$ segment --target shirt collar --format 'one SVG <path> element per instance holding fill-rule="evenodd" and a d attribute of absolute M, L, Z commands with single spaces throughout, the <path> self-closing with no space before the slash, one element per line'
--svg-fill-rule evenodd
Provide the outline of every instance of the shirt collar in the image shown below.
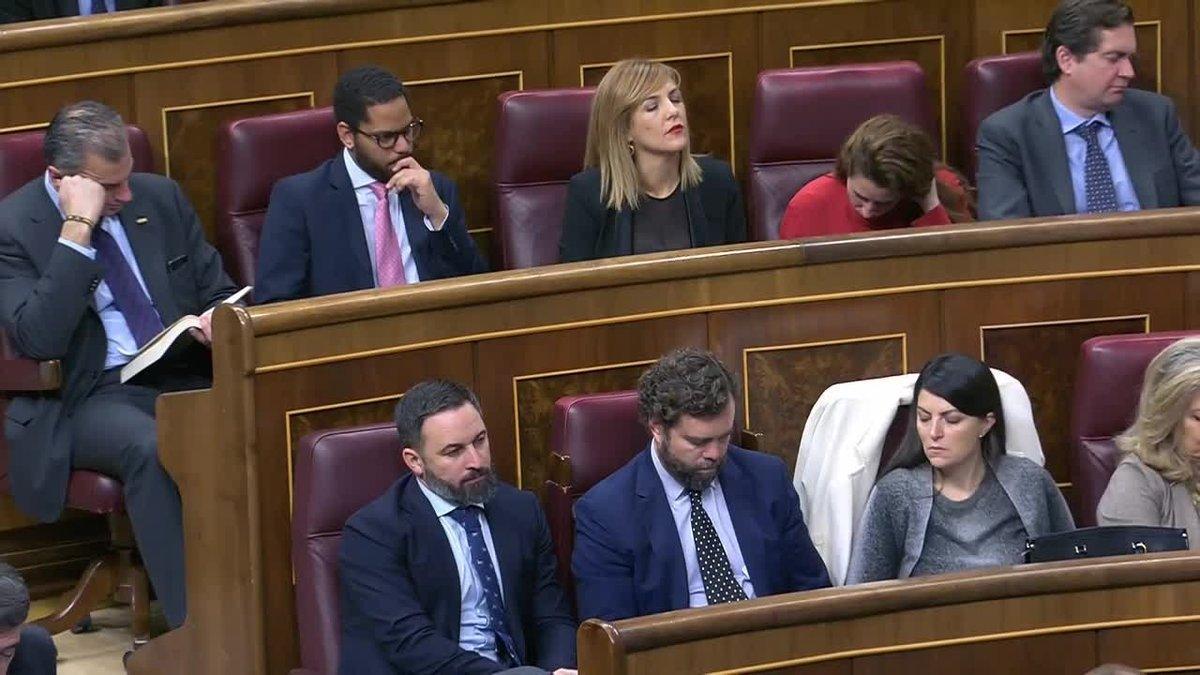
<path fill-rule="evenodd" d="M 1061 102 L 1056 94 L 1053 85 L 1048 90 L 1050 95 L 1051 103 L 1060 122 L 1063 135 L 1071 133 L 1082 125 L 1095 121 L 1099 122 L 1105 126 L 1111 126 L 1106 113 L 1098 113 L 1089 118 L 1085 118 L 1072 111 Z"/>
<path fill-rule="evenodd" d="M 378 181 L 363 170 L 357 163 L 347 148 L 343 148 L 343 156 L 347 171 L 353 188 L 357 190 L 363 188 L 368 187 Z"/>
<path fill-rule="evenodd" d="M 449 501 L 438 495 L 428 488 L 422 479 L 416 478 L 417 482 L 420 489 L 431 505 L 438 518 L 444 517 L 461 506 L 460 505 Z M 471 506 L 476 506 L 484 510 L 485 504 L 471 504 Z"/>

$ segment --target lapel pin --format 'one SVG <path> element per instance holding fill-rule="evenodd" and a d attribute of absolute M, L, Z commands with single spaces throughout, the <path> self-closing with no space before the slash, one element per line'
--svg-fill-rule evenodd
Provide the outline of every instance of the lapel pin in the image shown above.
<path fill-rule="evenodd" d="M 135 222 L 138 224 L 144 224 L 148 223 L 148 218 L 146 217 L 138 217 Z"/>

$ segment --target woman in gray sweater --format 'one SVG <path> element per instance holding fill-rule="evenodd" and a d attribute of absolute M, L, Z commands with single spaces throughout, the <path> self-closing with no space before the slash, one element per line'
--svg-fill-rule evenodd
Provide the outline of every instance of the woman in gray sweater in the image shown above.
<path fill-rule="evenodd" d="M 986 364 L 962 354 L 942 354 L 926 364 L 915 383 L 912 410 L 906 437 L 873 489 L 855 536 L 846 584 L 932 574 L 1020 562 L 1027 538 L 1075 528 L 1068 507 L 1048 472 L 1030 460 L 1006 454 L 1004 420 L 997 383 Z"/>
<path fill-rule="evenodd" d="M 1147 367 L 1135 423 L 1115 441 L 1126 454 L 1116 469 L 1097 507 L 1097 520 L 1100 525 L 1147 525 L 1186 528 L 1191 548 L 1200 547 L 1200 462 L 1200 338 L 1188 338 L 1172 344 L 1153 359 Z"/>

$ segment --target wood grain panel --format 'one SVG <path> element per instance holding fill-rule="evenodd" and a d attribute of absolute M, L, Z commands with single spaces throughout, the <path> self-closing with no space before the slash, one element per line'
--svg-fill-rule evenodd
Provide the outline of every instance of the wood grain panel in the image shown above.
<path fill-rule="evenodd" d="M 91 560 L 103 554 L 109 546 L 109 533 L 106 518 L 75 511 L 65 511 L 64 519 L 54 523 L 33 525 L 3 530 L 0 534 L 0 560 L 12 565 L 21 573 L 33 599 L 47 597 L 72 587 Z M 6 495 L 4 501 L 11 501 Z"/>
<path fill-rule="evenodd" d="M 1200 625 L 1196 621 L 1163 626 L 1130 627 L 1098 631 L 1097 652 L 1099 663 L 1123 663 L 1133 665 L 1143 669 L 1176 667 L 1184 665 L 1200 665 L 1200 644 L 1194 638 Z M 1170 649 L 1164 649 L 1164 645 L 1170 645 Z"/>
<path fill-rule="evenodd" d="M 733 113 L 732 53 L 705 56 L 668 58 L 660 59 L 680 71 L 681 86 L 688 109 L 695 109 L 710 112 L 696 121 L 691 131 L 692 151 L 697 154 L 711 154 L 732 163 L 734 154 Z M 612 64 L 582 65 L 580 79 L 582 85 L 595 86 L 610 69 Z"/>
<path fill-rule="evenodd" d="M 48 125 L 58 110 L 67 104 L 83 100 L 96 100 L 111 106 L 129 122 L 135 119 L 130 76 L 109 76 L 72 81 L 33 85 L 21 88 L 18 94 L 0 95 L 0 134 L 15 128 L 37 125 Z"/>
<path fill-rule="evenodd" d="M 670 63 L 681 70 L 690 123 L 693 130 L 693 151 L 708 150 L 724 158 L 731 152 L 734 170 L 738 171 L 743 157 L 755 76 L 759 70 L 757 45 L 758 21 L 753 13 L 710 17 L 688 18 L 617 25 L 557 29 L 552 31 L 552 82 L 554 86 L 578 86 L 582 82 L 598 81 L 592 65 L 606 66 L 624 58 L 636 56 L 659 59 L 681 59 Z M 733 131 L 732 150 L 727 150 L 720 141 L 729 135 L 724 130 L 732 122 Z M 731 54 L 729 57 L 696 59 L 697 55 Z M 729 92 L 730 68 L 732 72 L 732 106 Z"/>
<path fill-rule="evenodd" d="M 164 172 L 179 183 L 192 201 L 210 242 L 215 240 L 216 135 L 221 124 L 225 121 L 268 114 L 289 112 L 313 107 L 314 95 L 310 91 L 243 101 L 220 102 L 163 109 L 165 144 Z"/>
<path fill-rule="evenodd" d="M 856 658 L 854 662 L 854 675 L 890 675 L 895 673 L 926 672 L 964 673 L 1006 675 L 1013 673 L 1082 673 L 1095 666 L 1096 638 L 1094 631 L 1000 640 L 985 643 L 932 648 L 894 654 Z"/>
<path fill-rule="evenodd" d="M 551 378 L 547 384 L 537 385 L 540 374 L 596 368 L 607 369 L 616 364 L 629 364 L 655 360 L 671 349 L 686 346 L 704 347 L 708 341 L 705 320 L 701 314 L 489 340 L 478 344 L 476 355 L 479 396 L 487 412 L 485 419 L 491 432 L 494 464 L 503 478 L 528 489 L 539 489 L 547 475 L 546 460 L 549 450 L 546 445 L 526 445 L 526 439 L 518 437 L 518 420 L 523 433 L 530 433 L 527 443 L 543 442 L 549 432 L 553 399 L 548 398 L 560 391 L 565 393 L 578 386 L 577 392 L 612 390 L 608 387 L 627 388 L 638 368 L 621 368 L 612 372 L 596 371 L 598 375 L 579 374 L 576 378 Z M 511 452 L 498 456 L 496 446 L 511 448 Z M 527 379 L 534 381 L 524 390 L 518 384 Z M 515 449 L 520 446 L 520 466 L 516 464 Z"/>
<path fill-rule="evenodd" d="M 747 428 L 765 435 L 766 442 L 761 449 L 781 457 L 793 470 L 805 421 L 817 399 L 825 389 L 836 383 L 901 374 L 905 373 L 905 335 L 895 335 L 851 341 L 822 342 L 789 346 L 755 348 L 744 352 L 745 419 Z"/>
<path fill-rule="evenodd" d="M 991 365 L 1010 373 L 1024 384 L 1031 398 L 1048 468 L 1058 482 L 1072 482 L 1068 467 L 1070 409 L 1076 363 L 1080 342 L 1095 335 L 1145 330 L 1144 315 L 1149 317 L 1150 330 L 1178 330 L 1183 324 L 1184 275 L 1163 274 L 1134 277 L 1125 280 L 1107 279 L 1039 283 L 1000 288 L 957 289 L 945 292 L 943 310 L 947 349 L 980 356 Z M 1063 492 L 1073 504 L 1071 489 Z M 977 327 L 973 332 L 969 327 L 973 322 Z"/>
<path fill-rule="evenodd" d="M 808 303 L 712 313 L 709 330 L 713 351 L 728 365 L 745 389 L 738 405 L 750 401 L 749 425 L 753 431 L 766 432 L 764 450 L 783 457 L 792 471 L 807 414 L 824 388 L 836 382 L 903 373 L 905 365 L 915 370 L 939 351 L 937 294 L 917 293 L 888 297 Z M 783 345 L 814 345 L 811 349 L 784 350 L 782 359 L 772 359 L 784 371 L 764 372 L 768 360 L 755 360 L 749 374 L 745 370 L 752 360 L 743 356 L 750 350 Z M 898 338 L 880 335 L 906 335 L 907 354 L 897 347 Z M 846 341 L 870 338 L 863 345 Z"/>
<path fill-rule="evenodd" d="M 385 397 L 380 400 L 372 400 L 343 404 L 288 414 L 288 442 L 293 451 L 298 448 L 300 439 L 312 432 L 323 430 L 373 424 L 393 421 L 395 407 L 401 396 L 399 394 Z"/>

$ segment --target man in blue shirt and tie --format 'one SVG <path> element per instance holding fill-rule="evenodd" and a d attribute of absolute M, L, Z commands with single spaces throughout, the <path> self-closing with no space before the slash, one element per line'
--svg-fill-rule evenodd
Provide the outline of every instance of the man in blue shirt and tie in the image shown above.
<path fill-rule="evenodd" d="M 1200 204 L 1200 157 L 1181 128 L 1172 102 L 1163 96 L 1131 87 L 1137 43 L 1132 9 L 1120 0 L 1063 0 L 1053 13 L 1044 36 L 1042 54 L 1044 74 L 1052 84 L 989 116 L 980 127 L 978 142 L 979 214 L 982 220 L 1085 213 L 1102 213 Z"/>
<path fill-rule="evenodd" d="M 733 447 L 735 385 L 732 376 L 711 353 L 685 348 L 665 356 L 643 374 L 638 384 L 639 412 L 653 434 L 649 447 L 612 475 L 591 488 L 577 504 L 573 566 L 580 617 L 613 620 L 830 586 L 827 570 L 809 538 L 789 473 L 781 458 Z"/>
<path fill-rule="evenodd" d="M 74 16 L 84 16 L 105 14 L 119 11 L 163 6 L 163 0 L 8 0 L 0 4 L 0 23 L 4 23 Z"/>
<path fill-rule="evenodd" d="M 522 673 L 554 670 L 558 675 L 574 673 L 576 624 L 556 579 L 553 547 L 546 519 L 535 496 L 499 482 L 491 467 L 489 439 L 475 395 L 461 384 L 433 379 L 408 389 L 394 411 L 404 463 L 411 472 L 346 521 L 338 566 L 342 593 L 342 631 L 340 671 L 344 675 L 440 674 L 451 675 L 490 674 L 523 667 Z"/>

